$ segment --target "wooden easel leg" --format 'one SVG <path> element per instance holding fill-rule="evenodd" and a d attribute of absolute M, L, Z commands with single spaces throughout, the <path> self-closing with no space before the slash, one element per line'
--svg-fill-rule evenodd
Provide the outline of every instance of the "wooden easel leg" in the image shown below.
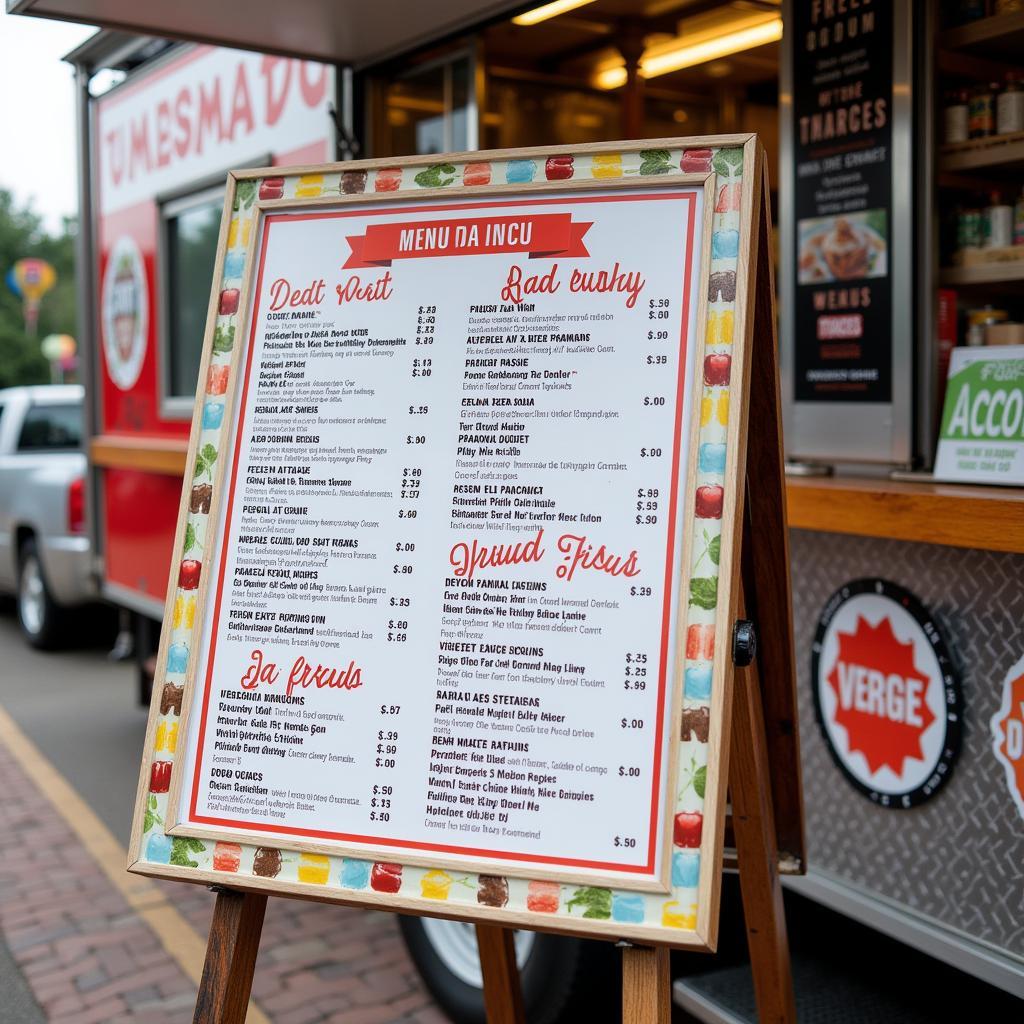
<path fill-rule="evenodd" d="M 623 1007 L 622 1018 L 623 1024 L 669 1024 L 671 1017 L 671 1007 L 669 950 L 665 947 L 644 947 L 630 946 L 623 949 Z"/>
<path fill-rule="evenodd" d="M 732 819 L 736 845 L 743 905 L 759 1020 L 763 1024 L 796 1024 L 796 1014 L 781 884 L 777 868 L 778 859 L 770 782 L 769 762 L 756 662 L 752 665 L 735 673 L 729 784 L 732 803 Z"/>
<path fill-rule="evenodd" d="M 797 705 L 788 536 L 782 429 L 779 414 L 781 403 L 777 353 L 773 268 L 770 256 L 771 218 L 768 203 L 768 179 L 765 171 L 759 225 L 749 409 L 750 430 L 747 441 L 746 468 L 746 511 L 742 558 L 746 615 L 757 624 L 760 674 L 764 729 L 774 776 L 765 783 L 771 785 L 776 834 L 783 853 L 794 860 L 803 860 L 805 849 L 798 733 L 795 712 Z"/>
<path fill-rule="evenodd" d="M 221 889 L 218 893 L 208 941 L 207 952 L 193 1020 L 194 1024 L 244 1024 L 268 896 Z"/>
<path fill-rule="evenodd" d="M 774 795 L 778 791 L 788 855 L 802 857 L 804 848 L 799 772 L 798 746 L 793 733 L 796 723 L 784 721 L 796 704 L 785 495 L 774 307 L 774 284 L 769 250 L 771 229 L 767 175 L 764 170 L 757 219 L 757 261 L 749 414 L 752 427 L 747 440 L 745 508 L 737 618 L 750 617 L 757 625 L 759 651 L 753 664 L 734 670 L 729 770 L 732 820 L 758 1015 L 761 1024 L 796 1024 L 796 1015 L 789 949 L 778 863 Z M 767 734 L 763 701 L 769 706 L 773 733 Z M 773 786 L 773 771 L 786 780 L 787 785 Z M 768 687 L 762 691 L 759 665 L 763 668 Z M 755 528 L 762 541 L 755 545 Z"/>
<path fill-rule="evenodd" d="M 520 981 L 515 952 L 513 930 L 494 925 L 476 924 L 476 933 L 484 985 L 484 998 L 487 1024 L 525 1024 Z"/>

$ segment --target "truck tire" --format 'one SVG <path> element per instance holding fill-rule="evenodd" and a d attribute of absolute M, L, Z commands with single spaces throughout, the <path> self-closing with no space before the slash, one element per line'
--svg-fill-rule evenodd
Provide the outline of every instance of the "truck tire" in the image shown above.
<path fill-rule="evenodd" d="M 620 974 L 612 944 L 530 932 L 516 932 L 516 947 L 527 1024 L 575 1024 L 584 1019 L 600 1019 L 601 1007 L 620 1004 Z M 405 944 L 425 985 L 454 1024 L 486 1024 L 474 926 L 468 923 L 401 915 L 399 923 Z"/>
<path fill-rule="evenodd" d="M 55 603 L 49 590 L 35 540 L 29 537 L 22 543 L 19 554 L 19 567 L 17 600 L 18 622 L 24 638 L 29 645 L 39 650 L 52 650 L 59 647 L 64 634 L 63 609 Z"/>

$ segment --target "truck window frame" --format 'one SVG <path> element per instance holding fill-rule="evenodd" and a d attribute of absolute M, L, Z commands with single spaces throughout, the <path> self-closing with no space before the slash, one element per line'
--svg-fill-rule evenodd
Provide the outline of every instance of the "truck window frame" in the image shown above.
<path fill-rule="evenodd" d="M 158 215 L 156 250 L 157 265 L 155 274 L 157 315 L 157 396 L 160 418 L 168 420 L 191 421 L 197 392 L 174 396 L 170 391 L 170 278 L 169 239 L 170 221 L 191 208 L 209 203 L 212 198 L 217 197 L 222 211 L 228 175 L 233 168 L 260 168 L 273 166 L 274 153 L 263 151 L 248 159 L 155 196 Z"/>
<path fill-rule="evenodd" d="M 210 205 L 215 199 L 222 210 L 225 193 L 226 172 L 214 178 L 209 178 L 169 195 L 156 197 L 159 218 L 157 244 L 158 365 L 158 401 L 161 415 L 170 419 L 191 420 L 195 401 L 194 392 L 187 394 L 172 394 L 171 387 L 172 306 L 173 308 L 170 235 L 172 223 L 182 214 L 197 208 Z M 200 339 L 200 358 L 202 349 L 202 339 Z"/>
<path fill-rule="evenodd" d="M 477 44 L 472 40 L 463 40 L 440 50 L 430 49 L 418 58 L 414 55 L 399 67 L 369 69 L 366 73 L 369 132 L 367 156 L 371 154 L 376 158 L 388 155 L 407 155 L 400 153 L 382 153 L 381 138 L 375 137 L 384 134 L 383 123 L 387 115 L 387 91 L 389 86 L 401 82 L 410 82 L 433 71 L 441 70 L 443 75 L 443 104 L 442 123 L 443 143 L 440 153 L 462 151 L 463 147 L 454 144 L 453 133 L 453 66 L 465 60 L 467 66 L 466 127 L 466 144 L 463 151 L 471 152 L 478 150 L 480 143 L 480 113 L 483 90 L 483 64 Z"/>

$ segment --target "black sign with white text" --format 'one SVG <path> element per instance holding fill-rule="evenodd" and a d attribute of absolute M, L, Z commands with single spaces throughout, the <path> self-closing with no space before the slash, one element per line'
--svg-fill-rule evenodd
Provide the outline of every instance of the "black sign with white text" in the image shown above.
<path fill-rule="evenodd" d="M 890 4 L 865 0 L 850 6 L 795 0 L 792 11 L 793 91 L 795 287 L 794 332 L 796 401 L 887 402 L 891 400 L 892 324 L 891 246 L 892 218 L 892 154 L 893 10 Z"/>

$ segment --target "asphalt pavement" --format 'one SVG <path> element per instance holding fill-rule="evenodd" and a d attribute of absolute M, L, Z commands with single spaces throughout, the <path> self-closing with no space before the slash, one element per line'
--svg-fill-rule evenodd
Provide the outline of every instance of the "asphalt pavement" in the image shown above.
<path fill-rule="evenodd" d="M 5 607 L 0 613 L 0 704 L 64 777 L 68 779 L 121 843 L 127 846 L 139 772 L 148 709 L 138 706 L 134 664 L 109 661 L 106 635 L 103 645 L 84 649 L 79 645 L 56 653 L 34 651 L 23 642 L 12 611 Z"/>

